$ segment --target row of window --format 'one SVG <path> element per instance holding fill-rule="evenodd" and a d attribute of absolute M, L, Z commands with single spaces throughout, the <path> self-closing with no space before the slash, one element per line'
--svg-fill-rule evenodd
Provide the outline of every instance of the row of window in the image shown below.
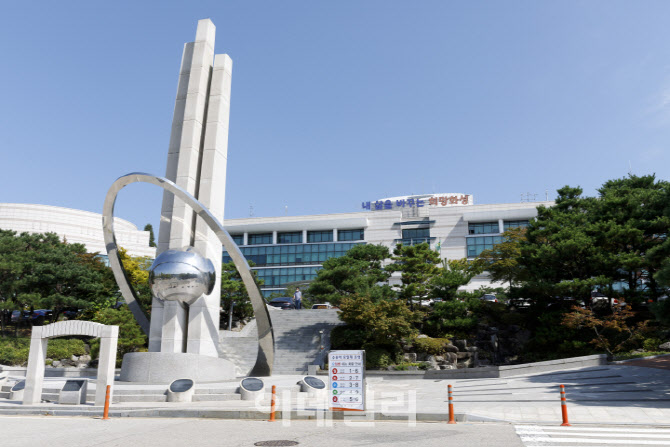
<path fill-rule="evenodd" d="M 481 237 L 471 237 L 466 239 L 467 249 L 467 257 L 475 257 L 482 253 L 481 252 L 485 250 L 492 249 L 495 244 L 502 242 L 503 238 L 502 236 L 485 236 Z"/>
<path fill-rule="evenodd" d="M 258 266 L 281 265 L 321 264 L 329 258 L 342 256 L 357 243 L 327 243 L 310 245 L 306 244 L 288 245 L 276 245 L 257 247 L 242 246 L 240 249 L 243 255 Z M 223 257 L 223 262 L 231 262 L 230 256 L 224 250 Z"/>
<path fill-rule="evenodd" d="M 515 221 L 504 221 L 504 231 L 506 231 L 512 228 L 513 228 L 524 227 L 522 228 L 528 227 L 530 221 L 526 220 L 517 220 Z"/>
<path fill-rule="evenodd" d="M 468 234 L 472 235 L 479 234 L 492 234 L 500 232 L 499 225 L 497 221 L 493 222 L 468 223 Z M 517 220 L 511 221 L 504 221 L 503 224 L 504 231 L 511 229 L 509 228 L 526 227 L 530 224 L 528 220 Z"/>
<path fill-rule="evenodd" d="M 409 239 L 426 238 L 430 237 L 430 228 L 418 228 L 414 229 L 402 229 L 402 239 Z"/>
<path fill-rule="evenodd" d="M 285 268 L 257 269 L 258 278 L 264 280 L 264 286 L 273 287 L 283 286 L 291 282 L 313 280 L 316 276 L 316 272 L 322 267 L 289 267 Z"/>
<path fill-rule="evenodd" d="M 296 231 L 294 232 L 277 232 L 277 244 L 282 244 L 303 243 L 303 235 L 302 231 Z M 325 231 L 307 231 L 307 243 L 333 242 L 333 230 L 327 230 Z M 247 245 L 260 245 L 273 244 L 273 233 L 250 233 L 248 236 Z M 338 230 L 338 241 L 356 241 L 364 239 L 364 229 L 356 229 L 352 230 Z M 243 245 L 244 239 L 243 235 L 238 234 L 231 237 L 237 245 Z"/>

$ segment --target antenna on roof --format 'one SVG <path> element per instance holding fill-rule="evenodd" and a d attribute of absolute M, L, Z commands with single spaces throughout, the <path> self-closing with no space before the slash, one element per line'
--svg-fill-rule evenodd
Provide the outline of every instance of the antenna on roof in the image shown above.
<path fill-rule="evenodd" d="M 254 217 L 254 208 L 252 204 L 250 204 L 249 209 L 249 217 Z"/>

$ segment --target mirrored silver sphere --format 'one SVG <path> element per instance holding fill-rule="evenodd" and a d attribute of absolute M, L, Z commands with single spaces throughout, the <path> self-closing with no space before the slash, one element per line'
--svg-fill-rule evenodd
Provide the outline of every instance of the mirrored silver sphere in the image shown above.
<path fill-rule="evenodd" d="M 182 302 L 190 305 L 201 296 L 212 293 L 216 278 L 215 268 L 212 262 L 197 252 L 193 246 L 180 250 L 171 249 L 163 252 L 154 260 L 149 273 L 149 281 L 153 295 L 160 300 Z"/>

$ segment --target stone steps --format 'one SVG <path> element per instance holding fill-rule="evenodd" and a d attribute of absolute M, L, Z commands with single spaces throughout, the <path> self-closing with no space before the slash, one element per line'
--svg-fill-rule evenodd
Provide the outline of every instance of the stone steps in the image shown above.
<path fill-rule="evenodd" d="M 275 339 L 275 358 L 273 368 L 273 374 L 302 374 L 307 372 L 308 365 L 320 363 L 320 336 L 319 331 L 323 329 L 323 343 L 325 347 L 324 351 L 328 351 L 330 344 L 330 332 L 335 326 L 343 324 L 337 316 L 337 310 L 283 310 L 270 309 L 270 316 L 272 321 Z M 240 376 L 246 376 L 255 364 L 257 353 L 257 339 L 255 334 L 243 330 L 244 335 L 254 336 L 225 336 L 231 334 L 223 334 L 220 338 L 220 357 L 229 359 L 237 365 L 237 371 Z"/>

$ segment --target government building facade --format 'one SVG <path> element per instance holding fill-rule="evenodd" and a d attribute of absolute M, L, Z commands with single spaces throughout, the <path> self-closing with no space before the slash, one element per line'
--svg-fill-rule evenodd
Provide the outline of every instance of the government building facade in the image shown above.
<path fill-rule="evenodd" d="M 443 193 L 388 198 L 362 203 L 362 211 L 349 213 L 259 218 L 226 219 L 224 225 L 248 260 L 253 261 L 255 270 L 264 283 L 261 288 L 265 296 L 283 292 L 287 286 L 304 284 L 315 278 L 324 261 L 329 258 L 342 256 L 353 246 L 359 244 L 381 244 L 393 249 L 397 244 L 412 245 L 426 242 L 445 259 L 473 258 L 502 240 L 502 233 L 511 228 L 527 225 L 537 214 L 536 208 L 540 205 L 551 206 L 554 202 L 523 202 L 519 203 L 475 205 L 472 195 L 465 194 Z M 484 274 L 474 278 L 467 287 L 468 291 L 491 285 L 488 275 Z M 390 279 L 392 285 L 401 283 L 397 274 Z M 224 251 L 224 262 L 231 260 Z"/>

